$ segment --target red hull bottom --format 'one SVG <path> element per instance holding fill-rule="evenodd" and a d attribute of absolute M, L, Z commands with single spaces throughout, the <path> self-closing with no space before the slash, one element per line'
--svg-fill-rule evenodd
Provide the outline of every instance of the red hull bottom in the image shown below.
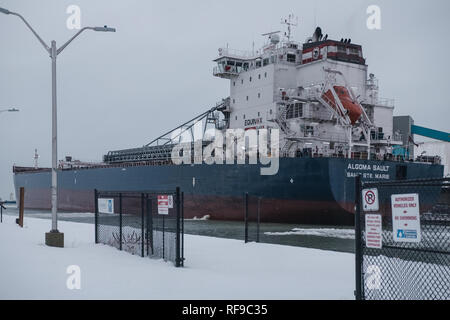
<path fill-rule="evenodd" d="M 349 212 L 353 207 L 354 203 L 342 204 L 330 201 L 312 201 L 277 199 L 261 199 L 260 222 L 289 223 L 314 224 L 345 225 L 354 225 L 354 215 Z M 186 219 L 201 218 L 208 215 L 210 220 L 225 220 L 242 221 L 244 217 L 244 197 L 214 196 L 184 194 L 184 215 Z M 68 190 L 59 190 L 58 199 L 58 209 L 62 211 L 79 212 L 94 212 L 94 191 Z M 25 208 L 32 209 L 51 210 L 50 189 L 28 189 L 25 193 Z M 123 209 L 127 208 L 127 213 L 139 214 L 139 201 L 128 200 L 128 204 L 125 199 Z M 257 201 L 255 197 L 250 197 L 249 204 L 249 220 L 256 220 L 257 210 Z M 118 202 L 115 207 L 118 208 Z"/>

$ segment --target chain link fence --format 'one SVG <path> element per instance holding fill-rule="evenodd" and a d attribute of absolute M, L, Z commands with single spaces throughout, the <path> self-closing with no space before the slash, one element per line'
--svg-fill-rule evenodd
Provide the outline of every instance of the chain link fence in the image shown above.
<path fill-rule="evenodd" d="M 174 191 L 131 192 L 95 191 L 95 242 L 105 244 L 136 255 L 158 258 L 173 262 L 178 267 L 184 265 L 184 228 L 183 213 L 184 196 L 178 188 Z"/>
<path fill-rule="evenodd" d="M 353 226 L 343 225 L 329 225 L 309 223 L 285 222 L 281 219 L 280 223 L 272 220 L 277 217 L 277 206 L 274 206 L 273 199 L 263 197 L 259 195 L 243 193 L 242 204 L 242 218 L 243 223 L 242 232 L 242 239 L 246 242 L 258 242 L 263 243 L 296 246 L 333 251 L 354 253 L 354 240 L 355 236 Z M 299 209 L 296 213 L 291 215 L 306 215 L 312 216 L 304 209 Z"/>
<path fill-rule="evenodd" d="M 369 300 L 450 299 L 450 179 L 439 179 L 369 183 L 360 181 L 357 177 L 356 188 L 356 207 L 355 224 L 356 246 L 356 298 Z"/>

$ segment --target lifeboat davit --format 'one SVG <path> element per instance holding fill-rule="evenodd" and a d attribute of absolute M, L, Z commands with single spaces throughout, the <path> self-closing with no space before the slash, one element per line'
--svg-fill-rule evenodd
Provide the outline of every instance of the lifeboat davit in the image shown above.
<path fill-rule="evenodd" d="M 334 89 L 343 107 L 347 110 L 347 114 L 350 119 L 352 124 L 354 124 L 360 118 L 362 114 L 362 110 L 361 106 L 353 101 L 346 87 L 342 86 L 333 86 Z M 322 98 L 330 104 L 338 113 L 342 115 L 342 113 L 336 104 L 334 97 L 330 89 L 321 96 Z"/>

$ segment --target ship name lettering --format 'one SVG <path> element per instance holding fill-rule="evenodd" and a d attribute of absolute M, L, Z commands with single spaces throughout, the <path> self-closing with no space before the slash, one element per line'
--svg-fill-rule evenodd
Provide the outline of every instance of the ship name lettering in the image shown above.
<path fill-rule="evenodd" d="M 389 170 L 389 166 L 385 165 L 373 165 L 373 171 L 377 171 L 388 172 Z"/>
<path fill-rule="evenodd" d="M 390 179 L 390 175 L 388 174 L 375 174 L 375 178 L 378 179 L 384 179 L 388 180 Z"/>
<path fill-rule="evenodd" d="M 348 166 L 348 169 L 353 170 L 371 170 L 371 166 L 367 164 L 354 164 L 350 163 Z"/>
<path fill-rule="evenodd" d="M 257 118 L 253 119 L 249 119 L 244 121 L 244 126 L 247 126 L 261 124 L 262 122 L 262 118 Z"/>

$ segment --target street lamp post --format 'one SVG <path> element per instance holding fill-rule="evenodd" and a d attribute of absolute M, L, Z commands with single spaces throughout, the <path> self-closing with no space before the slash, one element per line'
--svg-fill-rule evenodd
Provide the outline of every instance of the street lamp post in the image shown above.
<path fill-rule="evenodd" d="M 56 45 L 56 41 L 52 40 L 50 48 L 42 39 L 25 19 L 19 14 L 0 7 L 0 12 L 9 15 L 13 15 L 19 17 L 36 37 L 50 56 L 52 64 L 52 168 L 51 191 L 52 221 L 52 229 L 46 235 L 46 245 L 58 247 L 64 247 L 64 238 L 63 233 L 60 233 L 57 228 L 57 98 L 56 75 L 56 66 L 57 56 L 77 37 L 85 30 L 90 30 L 102 32 L 115 32 L 115 28 L 110 28 L 106 26 L 102 27 L 85 27 L 81 29 L 71 38 L 58 49 Z"/>

